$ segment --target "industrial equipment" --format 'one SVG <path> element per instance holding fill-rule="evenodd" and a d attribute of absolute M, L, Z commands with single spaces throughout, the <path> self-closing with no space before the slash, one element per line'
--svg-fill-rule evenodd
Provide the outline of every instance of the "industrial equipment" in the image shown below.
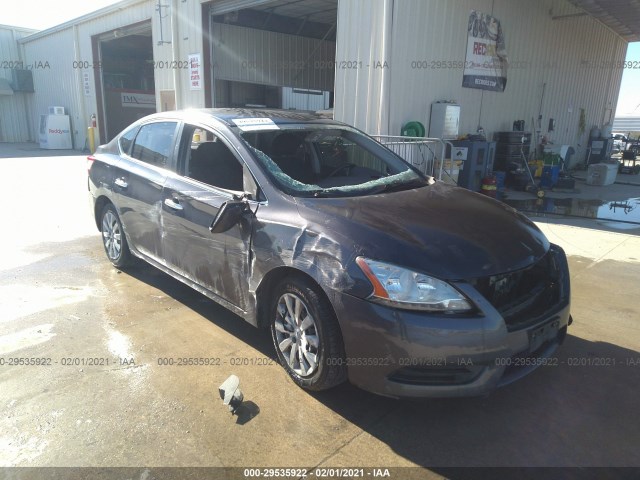
<path fill-rule="evenodd" d="M 587 152 L 587 165 L 593 164 L 604 163 L 608 162 L 611 156 L 614 139 L 612 138 L 590 138 L 589 140 Z"/>
<path fill-rule="evenodd" d="M 454 161 L 462 161 L 463 165 L 458 177 L 458 185 L 473 191 L 480 192 L 483 179 L 492 173 L 496 147 L 496 142 L 476 141 L 460 140 L 451 142 L 452 145 L 450 158 Z"/>

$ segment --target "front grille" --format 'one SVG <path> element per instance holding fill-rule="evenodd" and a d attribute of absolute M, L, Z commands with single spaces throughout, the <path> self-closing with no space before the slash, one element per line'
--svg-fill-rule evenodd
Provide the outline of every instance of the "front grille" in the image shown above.
<path fill-rule="evenodd" d="M 404 367 L 396 371 L 389 376 L 389 380 L 394 382 L 411 385 L 434 386 L 459 385 L 469 383 L 479 376 L 483 367 L 451 367 L 441 366 L 439 367 Z"/>
<path fill-rule="evenodd" d="M 506 274 L 477 279 L 471 282 L 475 287 L 493 306 L 503 316 L 509 331 L 519 330 L 534 324 L 550 313 L 568 302 L 569 293 L 568 270 L 564 253 L 559 247 L 553 246 L 538 262 L 527 268 Z"/>

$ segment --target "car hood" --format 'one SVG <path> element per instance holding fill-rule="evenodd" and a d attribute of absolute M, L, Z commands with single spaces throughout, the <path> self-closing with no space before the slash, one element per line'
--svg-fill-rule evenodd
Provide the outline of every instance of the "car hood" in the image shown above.
<path fill-rule="evenodd" d="M 535 224 L 512 208 L 500 202 L 464 189 L 438 182 L 423 188 L 358 197 L 338 198 L 296 198 L 300 215 L 308 221 L 308 228 L 335 237 L 343 249 L 353 250 L 346 256 L 362 255 L 369 258 L 415 269 L 448 280 L 469 279 L 509 272 L 529 266 L 543 256 L 549 250 L 549 242 Z"/>

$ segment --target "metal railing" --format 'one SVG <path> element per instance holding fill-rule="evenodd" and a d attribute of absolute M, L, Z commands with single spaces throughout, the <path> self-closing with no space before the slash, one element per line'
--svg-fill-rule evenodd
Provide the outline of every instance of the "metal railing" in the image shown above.
<path fill-rule="evenodd" d="M 442 180 L 444 162 L 442 160 L 445 156 L 446 147 L 445 143 L 442 139 L 434 138 L 379 135 L 372 135 L 373 138 L 391 150 L 402 158 L 425 174 L 436 178 Z"/>

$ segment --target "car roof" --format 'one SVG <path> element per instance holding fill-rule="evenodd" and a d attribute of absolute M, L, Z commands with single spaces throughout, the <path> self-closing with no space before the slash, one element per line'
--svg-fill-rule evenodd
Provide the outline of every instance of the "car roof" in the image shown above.
<path fill-rule="evenodd" d="M 189 109 L 164 112 L 153 114 L 143 120 L 162 119 L 177 119 L 185 121 L 203 121 L 215 119 L 229 126 L 235 126 L 234 120 L 258 118 L 268 118 L 277 125 L 307 123 L 337 125 L 344 125 L 343 123 L 328 119 L 324 116 L 308 111 L 273 109 L 224 108 L 211 108 L 207 109 Z"/>

